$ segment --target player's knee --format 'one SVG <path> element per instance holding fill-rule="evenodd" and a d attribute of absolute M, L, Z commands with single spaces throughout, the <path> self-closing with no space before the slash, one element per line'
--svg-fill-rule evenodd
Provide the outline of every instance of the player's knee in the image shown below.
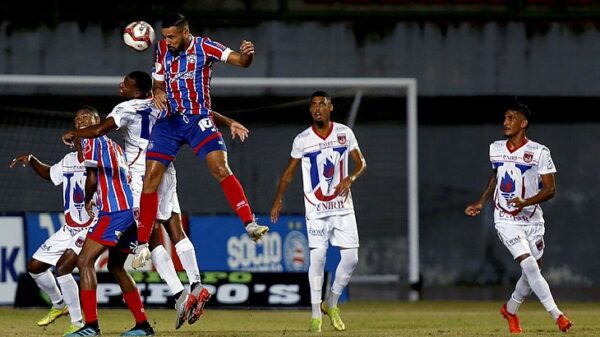
<path fill-rule="evenodd" d="M 27 265 L 27 269 L 28 273 L 33 274 L 39 274 L 44 272 L 49 268 L 44 265 L 44 264 L 37 260 L 33 259 L 32 259 L 28 261 Z"/>
<path fill-rule="evenodd" d="M 324 268 L 326 260 L 326 254 L 327 250 L 324 248 L 315 248 L 310 250 L 310 265 L 311 267 L 320 269 Z"/>
<path fill-rule="evenodd" d="M 348 268 L 352 270 L 355 268 L 358 263 L 358 250 L 356 249 L 345 249 L 347 250 L 342 250 L 341 263 L 343 263 L 344 264 L 346 268 Z"/>

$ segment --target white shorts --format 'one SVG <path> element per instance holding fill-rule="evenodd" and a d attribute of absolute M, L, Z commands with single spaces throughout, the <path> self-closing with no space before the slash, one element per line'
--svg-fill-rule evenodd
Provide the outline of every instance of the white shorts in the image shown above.
<path fill-rule="evenodd" d="M 544 242 L 543 237 L 545 233 L 545 228 L 544 223 L 541 223 L 525 225 L 500 222 L 495 224 L 496 231 L 500 239 L 512 255 L 514 259 L 524 254 L 529 254 L 537 260 L 542 257 L 544 249 Z"/>
<path fill-rule="evenodd" d="M 315 219 L 307 219 L 307 228 L 308 244 L 309 248 L 327 248 L 330 241 L 333 246 L 347 248 L 359 248 L 359 241 L 356 218 L 354 213 L 349 213 L 349 214 L 329 216 L 327 217 Z"/>
<path fill-rule="evenodd" d="M 89 227 L 77 228 L 63 225 L 60 229 L 47 239 L 37 250 L 33 255 L 33 259 L 55 266 L 59 259 L 67 249 L 71 249 L 77 254 L 79 254 L 81 250 L 86 237 L 87 231 Z"/>
<path fill-rule="evenodd" d="M 165 171 L 158 189 L 159 205 L 157 215 L 157 220 L 166 220 L 170 218 L 172 213 L 180 214 L 181 212 L 176 191 L 177 180 L 176 173 L 172 165 Z M 131 173 L 132 180 L 130 184 L 133 196 L 133 209 L 139 209 L 141 195 L 143 187 L 143 179 L 145 172 L 137 170 L 132 170 Z"/>

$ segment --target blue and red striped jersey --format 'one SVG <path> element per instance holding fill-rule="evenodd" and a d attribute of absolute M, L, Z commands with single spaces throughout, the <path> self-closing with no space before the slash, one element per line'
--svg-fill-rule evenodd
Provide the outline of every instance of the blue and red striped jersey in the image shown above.
<path fill-rule="evenodd" d="M 231 50 L 223 45 L 206 37 L 192 37 L 190 44 L 184 51 L 174 54 L 170 52 L 164 39 L 158 42 L 155 49 L 154 62 L 152 75 L 155 80 L 164 81 L 166 85 L 168 105 L 168 109 L 159 116 L 160 119 L 176 112 L 193 115 L 211 115 L 210 84 L 213 64 L 220 61 L 226 62 Z"/>
<path fill-rule="evenodd" d="M 82 139 L 81 143 L 85 166 L 97 168 L 98 171 L 97 176 L 97 206 L 100 212 L 116 212 L 131 209 L 133 204 L 133 198 L 131 189 L 129 185 L 129 171 L 125 157 L 120 146 L 109 138 L 105 136 L 91 139 Z"/>

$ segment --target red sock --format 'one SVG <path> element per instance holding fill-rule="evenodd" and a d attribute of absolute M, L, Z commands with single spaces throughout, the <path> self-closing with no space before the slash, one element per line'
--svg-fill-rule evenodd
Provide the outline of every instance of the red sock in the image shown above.
<path fill-rule="evenodd" d="M 123 298 L 130 310 L 133 314 L 135 318 L 136 324 L 140 324 L 148 320 L 138 291 L 135 290 L 130 292 L 123 294 Z"/>
<path fill-rule="evenodd" d="M 236 212 L 238 216 L 245 225 L 253 221 L 252 211 L 250 207 L 244 192 L 243 188 L 237 178 L 232 174 L 226 178 L 220 183 L 224 193 L 231 207 Z"/>
<path fill-rule="evenodd" d="M 142 193 L 140 200 L 140 221 L 138 225 L 138 244 L 148 243 L 158 209 L 158 192 L 152 193 Z"/>
<path fill-rule="evenodd" d="M 85 323 L 87 324 L 97 322 L 98 318 L 97 317 L 97 302 L 96 289 L 91 290 L 81 290 L 80 293 L 82 309 L 85 317 Z"/>

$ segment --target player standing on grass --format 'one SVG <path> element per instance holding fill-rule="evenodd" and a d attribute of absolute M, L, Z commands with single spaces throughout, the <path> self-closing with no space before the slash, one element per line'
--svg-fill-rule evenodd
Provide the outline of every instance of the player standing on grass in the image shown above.
<path fill-rule="evenodd" d="M 308 242 L 310 250 L 310 264 L 308 273 L 311 292 L 312 315 L 310 332 L 320 332 L 322 324 L 321 311 L 330 317 L 334 329 L 340 331 L 345 330 L 345 326 L 340 316 L 340 311 L 337 305 L 339 297 L 349 281 L 358 261 L 359 239 L 350 186 L 366 170 L 366 162 L 359 148 L 353 131 L 345 125 L 333 122 L 329 119 L 333 108 L 330 96 L 321 90 L 312 94 L 310 110 L 313 120 L 312 126 L 298 135 L 294 140 L 289 162 L 281 177 L 271 210 L 271 221 L 275 224 L 281 211 L 283 196 L 298 166 L 302 164 L 303 185 L 307 224 Z M 333 284 L 326 303 L 321 300 L 324 275 L 325 260 L 329 242 L 334 246 L 340 246 L 341 259 L 337 267 Z M 348 164 L 350 156 L 356 166 L 349 175 Z"/>
<path fill-rule="evenodd" d="M 39 161 L 33 154 L 24 154 L 13 159 L 10 165 L 11 168 L 20 163 L 24 167 L 28 164 L 41 177 L 52 182 L 56 185 L 63 184 L 63 200 L 65 220 L 65 224 L 39 247 L 27 265 L 27 270 L 37 284 L 49 297 L 53 305 L 48 314 L 37 322 L 37 326 L 45 326 L 52 323 L 61 316 L 69 314 L 71 318 L 71 324 L 66 333 L 71 333 L 84 325 L 80 305 L 78 285 L 71 273 L 77 265 L 77 259 L 84 242 L 88 227 L 92 224 L 94 217 L 90 217 L 85 209 L 85 201 L 84 192 L 86 173 L 83 159 L 79 160 L 77 152 L 70 152 L 64 156 L 61 161 L 51 166 Z M 84 116 L 78 113 L 75 117 L 75 128 L 80 129 L 99 122 L 99 116 Z M 56 267 L 56 281 L 50 269 L 51 265 Z"/>
<path fill-rule="evenodd" d="M 567 332 L 573 323 L 562 313 L 556 305 L 547 282 L 541 274 L 542 256 L 545 247 L 543 237 L 545 231 L 543 213 L 539 204 L 552 198 L 555 194 L 555 167 L 548 148 L 527 138 L 526 134 L 531 114 L 529 108 L 522 103 L 516 102 L 509 105 L 505 112 L 503 125 L 504 133 L 507 139 L 493 142 L 490 146 L 489 154 L 492 168 L 486 187 L 479 200 L 466 208 L 465 213 L 470 216 L 477 216 L 486 202 L 493 194 L 495 227 L 500 239 L 521 267 L 522 273 L 510 298 L 501 308 L 501 313 L 508 322 L 510 333 L 522 333 L 516 312 L 524 300 L 533 291 L 555 321 L 561 331 Z"/>
<path fill-rule="evenodd" d="M 136 324 L 131 330 L 125 332 L 120 336 L 153 336 L 154 332 L 147 319 L 140 295 L 133 279 L 124 268 L 125 261 L 128 255 L 137 244 L 137 229 L 132 209 L 133 201 L 131 189 L 129 185 L 130 173 L 123 153 L 120 146 L 105 136 L 92 139 L 82 139 L 80 150 L 85 161 L 87 173 L 85 185 L 86 199 L 86 209 L 91 213 L 91 195 L 97 191 L 99 215 L 97 223 L 88 230 L 87 237 L 78 259 L 81 281 L 81 300 L 85 318 L 85 325 L 80 329 L 66 336 L 95 336 L 100 335 L 97 313 L 97 281 L 94 266 L 96 260 L 107 248 L 109 249 L 108 268 L 123 292 L 123 299 L 134 316 Z M 96 108 L 86 107 L 77 112 L 83 115 L 97 115 Z"/>
<path fill-rule="evenodd" d="M 152 130 L 146 156 L 146 170 L 140 204 L 140 214 L 139 239 L 141 244 L 148 241 L 158 209 L 158 196 L 157 191 L 162 177 L 183 144 L 189 144 L 196 155 L 205 160 L 212 175 L 219 182 L 230 205 L 244 224 L 249 235 L 254 240 L 258 240 L 268 231 L 268 227 L 257 225 L 242 187 L 228 165 L 226 148 L 221 134 L 215 126 L 211 106 L 209 86 L 213 64 L 220 61 L 242 67 L 248 67 L 252 62 L 254 54 L 254 45 L 248 41 L 243 41 L 240 54 L 206 37 L 195 37 L 190 34 L 187 19 L 180 14 L 170 14 L 162 20 L 162 34 L 164 38 L 157 44 L 153 72 L 153 100 L 158 109 L 165 111 Z M 200 287 L 190 293 L 191 301 L 196 301 L 198 306 L 204 305 L 199 299 Z M 136 258 L 143 258 L 149 254 L 143 245 L 136 254 Z"/>
<path fill-rule="evenodd" d="M 63 136 L 63 142 L 70 145 L 75 137 L 90 138 L 95 138 L 106 134 L 113 129 L 119 129 L 124 133 L 125 145 L 125 151 L 132 177 L 131 185 L 134 203 L 134 214 L 138 212 L 140 196 L 143 184 L 143 178 L 145 171 L 145 157 L 149 135 L 159 113 L 153 103 L 150 93 L 152 82 L 150 75 L 141 71 L 134 71 L 125 76 L 119 87 L 121 96 L 129 100 L 117 105 L 103 122 L 88 128 L 68 131 Z M 176 173 L 172 162 L 158 188 L 159 202 L 156 227 L 163 223 L 187 274 L 191 290 L 201 285 L 200 274 L 193 245 L 184 233 L 181 223 L 181 214 L 176 191 Z M 165 280 L 176 299 L 176 308 L 178 312 L 176 323 L 176 330 L 184 323 L 186 316 L 191 324 L 201 316 L 203 307 L 197 307 L 189 316 L 191 309 L 191 299 L 178 277 L 172 261 L 165 248 L 161 245 L 158 230 L 154 230 L 151 235 L 150 244 L 152 262 L 161 276 Z M 234 139 L 238 135 L 243 142 L 248 134 L 248 130 L 241 124 L 215 112 L 215 119 L 218 123 L 229 126 Z M 210 294 L 204 289 L 200 296 L 202 304 L 209 300 Z M 134 268 L 140 268 L 139 260 L 134 260 Z"/>

